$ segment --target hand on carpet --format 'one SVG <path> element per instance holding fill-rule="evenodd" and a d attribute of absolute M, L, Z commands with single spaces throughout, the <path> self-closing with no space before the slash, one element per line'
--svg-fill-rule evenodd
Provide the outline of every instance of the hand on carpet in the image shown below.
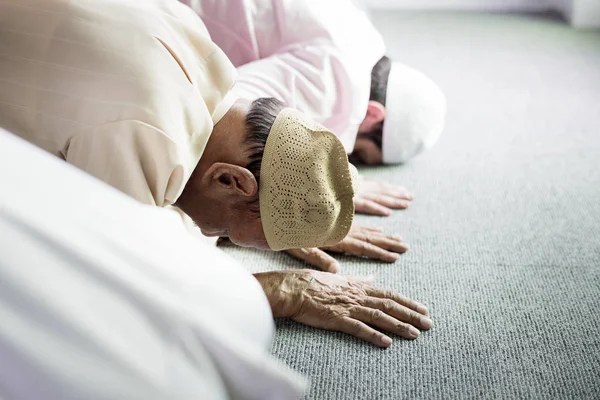
<path fill-rule="evenodd" d="M 322 248 L 307 248 L 287 250 L 287 253 L 312 265 L 324 271 L 335 273 L 339 271 L 339 265 L 336 259 L 324 251 L 339 253 L 344 253 L 360 257 L 366 257 L 390 263 L 394 262 L 398 259 L 399 255 L 407 251 L 408 247 L 399 236 L 385 234 L 382 229 L 378 228 L 353 225 L 346 238 L 336 245 Z"/>
<path fill-rule="evenodd" d="M 304 324 L 318 328 L 343 332 L 352 335 L 381 347 L 387 347 L 393 342 L 390 337 L 373 328 L 374 327 L 408 339 L 416 339 L 420 333 L 419 329 L 430 329 L 433 322 L 426 316 L 427 308 L 420 303 L 387 290 L 376 289 L 372 285 L 372 279 L 359 277 L 347 277 L 306 269 L 304 270 L 282 271 L 259 273 L 254 275 L 263 288 L 271 306 L 274 317 L 287 317 Z"/>
<path fill-rule="evenodd" d="M 389 216 L 393 209 L 405 209 L 409 207 L 410 203 L 414 196 L 405 188 L 397 185 L 361 179 L 358 186 L 358 191 L 354 198 L 355 212 L 360 213 L 384 216 Z"/>

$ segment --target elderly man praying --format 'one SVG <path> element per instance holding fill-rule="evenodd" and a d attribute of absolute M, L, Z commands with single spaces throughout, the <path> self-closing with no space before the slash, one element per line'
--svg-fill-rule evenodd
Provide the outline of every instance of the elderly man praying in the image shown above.
<path fill-rule="evenodd" d="M 350 232 L 353 215 L 353 172 L 342 144 L 331 132 L 275 99 L 262 98 L 251 102 L 236 99 L 229 94 L 236 72 L 222 51 L 210 39 L 197 15 L 176 0 L 132 1 L 9 0 L 0 3 L 0 48 L 4 49 L 0 64 L 0 125 L 146 205 L 163 207 L 178 206 L 208 235 L 227 235 L 238 244 L 281 250 L 291 248 L 335 245 Z M 382 346 L 390 345 L 390 338 L 372 328 L 369 324 L 412 339 L 418 336 L 417 328 L 428 329 L 431 325 L 423 305 L 340 276 L 304 270 L 256 274 L 275 316 L 290 317 L 309 325 L 347 332 Z M 100 196 L 79 196 L 75 198 L 103 203 Z M 87 190 L 75 180 L 70 186 L 74 192 Z M 68 196 L 64 190 L 47 196 Z"/>
<path fill-rule="evenodd" d="M 349 0 L 179 0 L 200 15 L 212 38 L 238 69 L 239 77 L 232 91 L 241 98 L 252 99 L 268 96 L 282 100 L 325 126 L 337 135 L 353 162 L 368 164 L 393 164 L 407 161 L 435 143 L 443 128 L 445 116 L 445 98 L 438 86 L 422 73 L 399 62 L 392 62 L 386 55 L 384 40 L 365 14 Z M 409 248 L 398 238 L 385 235 L 379 230 L 356 226 L 343 242 L 326 250 L 374 258 L 392 263 Z M 356 212 L 388 216 L 395 209 L 408 208 L 413 196 L 406 188 L 388 183 L 361 179 L 354 198 Z M 339 267 L 337 261 L 322 249 L 314 248 L 289 249 L 290 254 L 328 271 L 336 271 Z"/>
<path fill-rule="evenodd" d="M 406 248 L 400 239 L 352 225 L 352 167 L 348 165 L 343 146 L 331 132 L 273 98 L 261 98 L 251 101 L 237 98 L 231 91 L 236 79 L 236 70 L 225 55 L 212 41 L 202 22 L 193 11 L 174 0 L 158 0 L 149 2 L 92 0 L 83 2 L 30 0 L 26 2 L 11 0 L 0 4 L 2 58 L 0 62 L 0 125 L 144 203 L 163 207 L 176 206 L 208 236 L 228 236 L 237 244 L 276 250 L 325 246 L 332 250 L 377 257 L 393 262 Z M 338 264 L 330 257 L 330 262 L 319 267 L 334 272 Z"/>

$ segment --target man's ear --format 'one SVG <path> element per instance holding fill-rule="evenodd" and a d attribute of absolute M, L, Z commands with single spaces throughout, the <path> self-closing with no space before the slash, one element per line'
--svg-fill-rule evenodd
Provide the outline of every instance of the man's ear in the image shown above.
<path fill-rule="evenodd" d="M 257 195 L 258 191 L 258 184 L 253 174 L 247 168 L 232 164 L 218 162 L 213 164 L 207 171 L 204 176 L 210 182 L 207 182 L 211 188 L 218 188 L 225 191 L 248 197 L 253 197 Z"/>
<path fill-rule="evenodd" d="M 365 118 L 369 120 L 374 124 L 381 122 L 385 119 L 385 107 L 380 103 L 376 101 L 370 100 L 368 103 L 367 114 Z"/>
<path fill-rule="evenodd" d="M 385 119 L 385 107 L 380 103 L 376 101 L 370 100 L 368 104 L 367 112 L 365 117 L 359 128 L 359 132 L 369 132 L 373 130 L 380 123 Z"/>

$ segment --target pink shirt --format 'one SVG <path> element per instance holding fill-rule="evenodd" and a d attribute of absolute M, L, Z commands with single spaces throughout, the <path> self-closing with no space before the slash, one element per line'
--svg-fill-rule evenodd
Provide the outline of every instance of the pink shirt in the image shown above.
<path fill-rule="evenodd" d="M 348 152 L 352 151 L 358 128 L 366 113 L 370 90 L 370 75 L 372 67 L 386 53 L 383 40 L 366 15 L 349 0 L 179 0 L 191 7 L 203 20 L 213 40 L 225 53 L 238 69 L 239 76 L 233 91 L 237 96 L 252 99 L 260 97 L 275 97 L 300 110 L 336 133 Z"/>

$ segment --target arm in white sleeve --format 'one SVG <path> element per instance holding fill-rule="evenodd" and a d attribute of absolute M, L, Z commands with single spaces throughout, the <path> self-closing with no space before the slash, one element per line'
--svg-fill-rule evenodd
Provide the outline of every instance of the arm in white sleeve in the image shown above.
<path fill-rule="evenodd" d="M 372 68 L 385 52 L 383 40 L 366 15 L 349 0 L 180 0 L 189 5 L 201 17 L 215 42 L 227 55 L 238 69 L 238 78 L 233 92 L 238 96 L 252 100 L 261 97 L 275 97 L 305 113 L 331 130 L 339 137 L 348 152 L 352 151 L 358 128 L 366 113 L 370 90 L 370 76 Z"/>
<path fill-rule="evenodd" d="M 262 59 L 238 67 L 237 93 L 241 96 L 247 94 L 277 97 L 310 116 L 334 132 L 341 140 L 349 154 L 353 149 L 358 127 L 365 117 L 370 93 L 371 71 L 376 62 L 385 54 L 385 46 L 381 36 L 364 13 L 348 0 L 307 0 L 303 1 L 287 0 L 280 1 L 266 0 L 254 0 L 264 7 L 270 2 L 273 11 L 264 15 L 260 21 L 254 21 L 253 41 L 258 49 Z M 268 23 L 270 18 L 275 22 Z"/>
<path fill-rule="evenodd" d="M 238 67 L 238 78 L 233 90 L 237 96 L 252 99 L 260 97 L 274 97 L 284 101 L 287 105 L 305 113 L 334 132 L 341 140 L 348 153 L 352 151 L 358 128 L 364 117 L 368 99 L 368 81 L 365 81 L 365 76 L 355 76 L 347 66 L 343 56 L 338 49 L 327 44 L 314 43 L 291 48 L 287 51 L 275 54 L 263 59 Z"/>

